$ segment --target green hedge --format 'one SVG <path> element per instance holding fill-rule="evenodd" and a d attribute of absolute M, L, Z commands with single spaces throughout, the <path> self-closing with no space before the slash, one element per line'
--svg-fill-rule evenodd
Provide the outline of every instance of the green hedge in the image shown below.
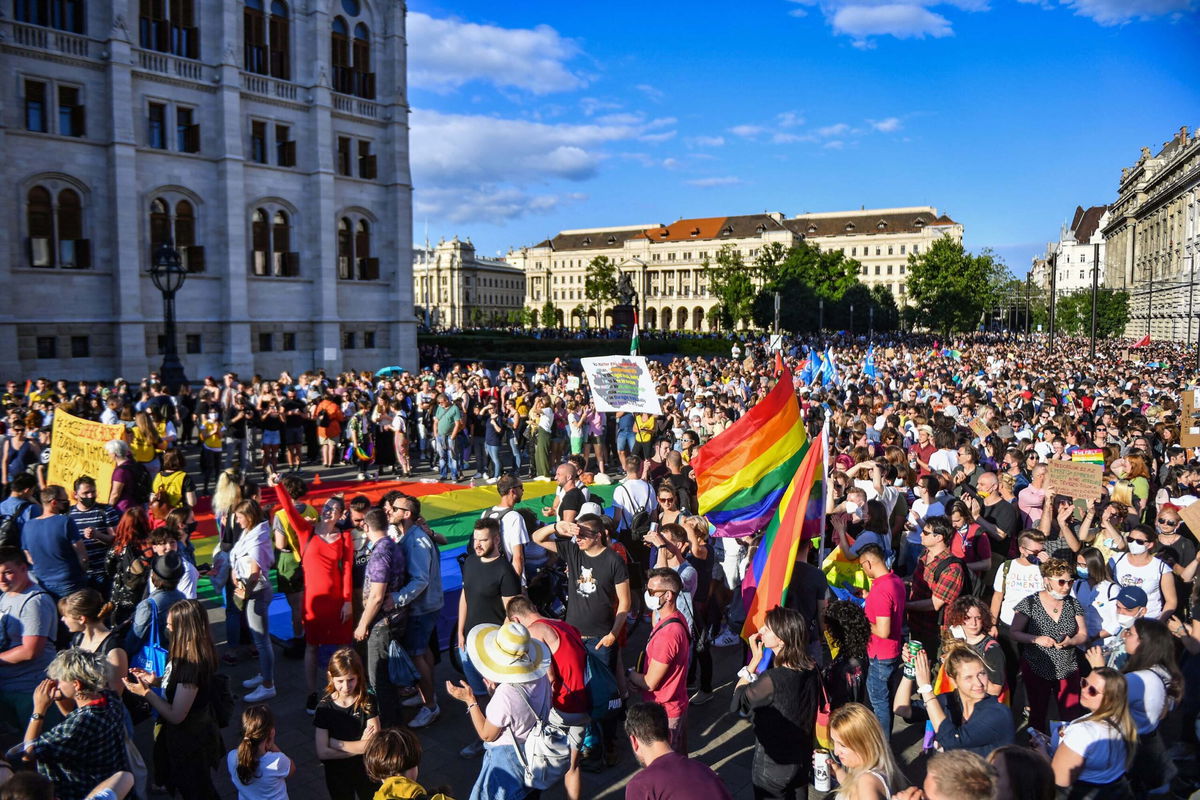
<path fill-rule="evenodd" d="M 420 335 L 417 342 L 421 345 L 434 345 L 446 348 L 454 359 L 489 359 L 531 362 L 552 361 L 554 357 L 578 358 L 628 353 L 630 339 L 541 340 L 526 336 L 515 336 L 497 333 L 493 334 Z M 692 356 L 728 356 L 732 342 L 724 339 L 643 339 L 641 343 L 641 352 L 646 355 L 676 354 Z"/>

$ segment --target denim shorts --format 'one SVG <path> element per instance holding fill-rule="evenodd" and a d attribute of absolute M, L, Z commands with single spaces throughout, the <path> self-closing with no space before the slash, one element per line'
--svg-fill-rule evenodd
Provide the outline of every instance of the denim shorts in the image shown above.
<path fill-rule="evenodd" d="M 631 431 L 619 431 L 616 436 L 617 451 L 630 452 L 633 450 L 635 439 L 635 434 Z"/>
<path fill-rule="evenodd" d="M 464 676 L 473 692 L 477 697 L 486 697 L 488 694 L 487 688 L 482 675 L 473 666 L 470 662 L 468 653 L 466 648 L 459 647 L 458 649 L 463 669 Z"/>
<path fill-rule="evenodd" d="M 273 446 L 280 445 L 281 441 L 281 432 L 277 430 L 262 430 L 262 444 L 265 446 Z"/>
<path fill-rule="evenodd" d="M 430 634 L 436 624 L 440 611 L 437 610 L 417 615 L 409 615 L 406 628 L 401 641 L 403 648 L 412 656 L 420 655 L 428 651 Z"/>

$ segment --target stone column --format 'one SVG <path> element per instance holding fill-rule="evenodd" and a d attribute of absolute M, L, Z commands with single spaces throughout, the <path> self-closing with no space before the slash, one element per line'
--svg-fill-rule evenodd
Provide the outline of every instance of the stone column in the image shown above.
<path fill-rule="evenodd" d="M 334 165 L 334 134 L 333 130 L 329 32 L 331 23 L 326 4 L 317 4 L 309 17 L 312 26 L 299 36 L 308 45 L 296 51 L 315 54 L 311 61 L 304 60 L 298 65 L 306 70 L 305 79 L 310 87 L 308 94 L 311 104 L 308 141 L 316 167 L 309 179 L 309 196 L 305 207 L 309 221 L 303 262 L 314 278 L 311 314 L 314 340 L 312 363 L 334 375 L 340 368 L 342 359 L 338 294 L 335 176 Z"/>

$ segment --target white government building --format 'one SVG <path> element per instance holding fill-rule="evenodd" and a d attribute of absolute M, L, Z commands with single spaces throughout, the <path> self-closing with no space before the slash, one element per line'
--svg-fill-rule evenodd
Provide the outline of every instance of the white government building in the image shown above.
<path fill-rule="evenodd" d="M 750 264 L 763 246 L 774 241 L 789 247 L 804 239 L 824 250 L 838 250 L 861 264 L 860 281 L 870 287 L 885 285 L 901 307 L 907 302 L 906 272 L 909 255 L 921 253 L 943 235 L 961 243 L 964 226 L 930 206 L 801 214 L 790 218 L 779 212 L 722 217 L 682 219 L 668 225 L 659 223 L 566 230 L 535 245 L 510 252 L 505 260 L 523 269 L 526 277 L 526 306 L 539 311 L 548 299 L 554 305 L 560 325 L 578 327 L 586 314 L 589 325 L 612 325 L 611 305 L 590 311 L 584 291 L 587 266 L 597 256 L 607 256 L 621 272 L 629 273 L 638 294 L 639 319 L 644 328 L 667 330 L 712 330 L 707 313 L 718 303 L 708 290 L 703 262 L 715 260 L 718 249 L 729 245 Z"/>
<path fill-rule="evenodd" d="M 155 246 L 172 241 L 190 273 L 177 297 L 178 345 L 189 379 L 228 370 L 244 373 L 416 365 L 416 320 L 413 314 L 405 6 L 398 0 L 17 0 L 0 5 L 0 153 L 0 278 L 9 291 L 0 319 L 0 378 L 39 376 L 75 378 L 141 377 L 161 362 L 163 302 L 147 273 Z"/>

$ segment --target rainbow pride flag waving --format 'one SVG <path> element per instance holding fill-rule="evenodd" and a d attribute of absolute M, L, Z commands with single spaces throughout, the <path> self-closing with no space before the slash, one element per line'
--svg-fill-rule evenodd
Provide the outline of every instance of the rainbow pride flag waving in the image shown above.
<path fill-rule="evenodd" d="M 751 536 L 764 529 L 771 520 L 794 477 L 805 453 L 806 435 L 794 389 L 791 371 L 781 367 L 777 383 L 767 395 L 729 428 L 700 448 L 690 461 L 698 487 L 698 509 L 715 527 L 717 536 L 736 537 Z"/>
<path fill-rule="evenodd" d="M 765 531 L 742 583 L 742 599 L 747 612 L 742 634 L 745 639 L 757 632 L 764 622 L 767 611 L 784 603 L 795 564 L 803 543 L 823 536 L 824 513 L 823 474 L 824 450 L 826 433 L 822 432 L 816 438 L 806 442 L 800 453 L 800 461 L 773 517 Z"/>

